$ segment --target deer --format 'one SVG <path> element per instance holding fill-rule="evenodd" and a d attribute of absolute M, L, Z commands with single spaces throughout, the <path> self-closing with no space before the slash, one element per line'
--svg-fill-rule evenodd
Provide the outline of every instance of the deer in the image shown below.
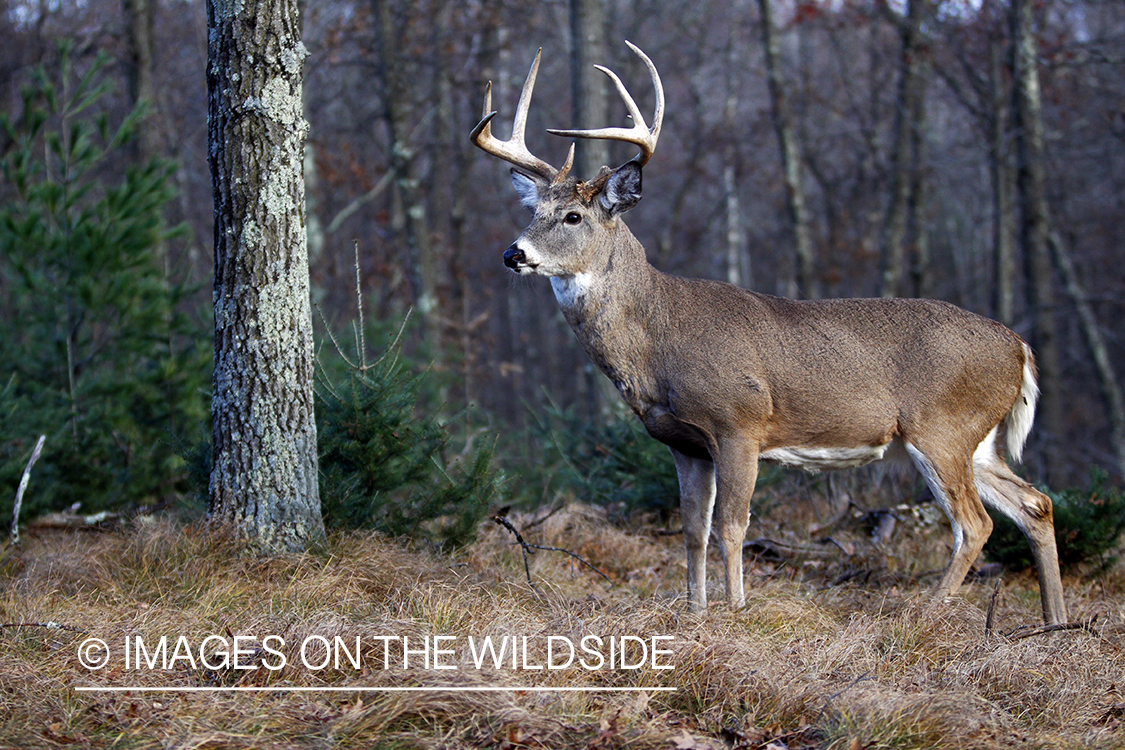
<path fill-rule="evenodd" d="M 690 611 L 707 609 L 706 566 L 709 541 L 713 534 L 722 558 L 728 607 L 744 607 L 742 552 L 760 460 L 813 471 L 854 467 L 885 458 L 913 462 L 952 525 L 952 558 L 931 593 L 930 603 L 946 601 L 958 591 L 993 527 L 986 505 L 1011 519 L 1028 539 L 1037 569 L 1045 623 L 1064 623 L 1067 617 L 1056 547 L 1051 499 L 1014 473 L 999 452 L 1001 434 L 1011 459 L 1018 462 L 1032 425 L 1039 392 L 1034 354 L 1028 344 L 1004 325 L 940 300 L 898 298 L 795 300 L 754 292 L 719 281 L 678 277 L 657 270 L 621 217 L 642 198 L 642 170 L 655 153 L 666 105 L 657 67 L 640 48 L 625 42 L 647 67 L 656 93 L 651 127 L 616 73 L 596 65 L 614 83 L 633 125 L 586 130 L 547 129 L 554 136 L 622 141 L 640 148 L 640 154 L 616 168 L 604 167 L 588 181 L 573 175 L 574 141 L 561 169 L 531 154 L 524 134 L 542 50 L 536 54 L 520 95 L 509 140 L 492 135 L 491 82 L 486 85 L 482 117 L 470 134 L 474 145 L 514 166 L 509 171 L 519 201 L 533 213 L 532 221 L 503 254 L 503 262 L 514 274 L 547 276 L 562 313 L 588 356 L 608 378 L 651 437 L 670 448 L 678 476 Z"/>

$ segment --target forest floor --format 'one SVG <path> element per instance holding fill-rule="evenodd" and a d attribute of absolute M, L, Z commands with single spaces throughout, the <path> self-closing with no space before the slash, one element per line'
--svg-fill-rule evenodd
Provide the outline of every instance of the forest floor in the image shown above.
<path fill-rule="evenodd" d="M 486 522 L 473 545 L 454 553 L 441 553 L 366 533 L 336 534 L 321 553 L 266 560 L 253 558 L 195 525 L 148 518 L 109 532 L 39 531 L 0 555 L 0 747 L 185 748 L 639 748 L 738 750 L 913 748 L 1125 748 L 1125 576 L 1122 570 L 1065 580 L 1070 619 L 1086 626 L 1043 634 L 1035 576 L 972 577 L 956 599 L 927 608 L 926 595 L 949 554 L 950 530 L 918 507 L 899 510 L 897 529 L 874 543 L 869 530 L 849 520 L 825 543 L 758 519 L 749 538 L 767 537 L 747 551 L 747 604 L 735 612 L 724 605 L 718 553 L 710 559 L 711 606 L 705 614 L 689 613 L 683 595 L 686 565 L 677 522 L 609 523 L 601 510 L 573 504 L 555 511 L 508 516 L 529 543 L 566 548 L 598 568 L 606 578 L 561 551 L 538 551 L 530 557 L 530 587 L 521 550 L 508 529 Z"/>

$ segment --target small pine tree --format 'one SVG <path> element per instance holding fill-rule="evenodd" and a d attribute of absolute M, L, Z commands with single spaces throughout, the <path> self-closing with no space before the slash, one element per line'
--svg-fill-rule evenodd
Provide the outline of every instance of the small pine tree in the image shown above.
<path fill-rule="evenodd" d="M 24 508 L 29 515 L 79 502 L 88 510 L 154 501 L 181 485 L 184 465 L 172 447 L 172 434 L 195 431 L 207 417 L 202 393 L 209 378 L 204 330 L 179 312 L 189 290 L 168 281 L 159 249 L 181 232 L 167 227 L 162 210 L 173 196 L 171 164 L 157 160 L 121 169 L 143 110 L 135 109 L 114 129 L 98 107 L 110 88 L 103 75 L 106 59 L 100 56 L 85 73 L 78 73 L 65 44 L 53 73 L 42 67 L 22 93 L 23 113 L 14 119 L 0 117 L 11 146 L 0 164 L 5 180 L 0 211 L 0 375 L 9 386 L 0 395 L 0 489 L 0 512 L 9 507 L 17 478 L 39 433 L 48 439 Z"/>
<path fill-rule="evenodd" d="M 425 412 L 420 397 L 427 375 L 411 373 L 399 356 L 396 343 L 391 345 L 385 355 L 372 364 L 351 361 L 336 347 L 337 360 L 326 366 L 322 361 L 316 391 L 322 508 L 328 528 L 371 528 L 391 535 L 428 538 L 454 546 L 470 541 L 491 502 L 498 500 L 505 479 L 493 466 L 493 443 L 474 449 L 469 445 L 456 457 L 448 458 L 452 439 L 448 424 Z"/>
<path fill-rule="evenodd" d="M 537 438 L 536 443 L 545 446 L 541 464 L 547 468 L 548 481 L 584 502 L 604 506 L 624 515 L 637 511 L 650 511 L 666 516 L 679 506 L 679 488 L 674 462 L 666 447 L 649 436 L 642 424 L 630 415 L 606 421 L 593 421 L 579 417 L 573 409 L 563 410 L 552 404 L 536 420 L 533 430 Z"/>

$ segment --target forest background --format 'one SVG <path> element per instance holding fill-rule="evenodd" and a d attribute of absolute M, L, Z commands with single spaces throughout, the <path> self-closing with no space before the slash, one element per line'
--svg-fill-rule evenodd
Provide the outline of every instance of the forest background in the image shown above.
<path fill-rule="evenodd" d="M 624 109 L 606 86 L 586 86 L 592 62 L 619 71 L 646 112 L 652 107 L 648 76 L 621 40 L 635 41 L 658 64 L 669 101 L 660 151 L 646 169 L 645 201 L 628 219 L 656 267 L 672 273 L 723 279 L 763 292 L 804 297 L 899 295 L 936 297 L 1004 321 L 1037 347 L 1044 395 L 1025 470 L 1031 478 L 1059 487 L 1082 483 L 1093 466 L 1120 477 L 1125 467 L 1125 414 L 1120 392 L 1125 276 L 1121 269 L 1125 191 L 1125 7 L 1113 0 L 920 0 L 671 2 L 610 0 L 532 3 L 322 0 L 304 5 L 307 225 L 313 292 L 321 329 L 349 341 L 359 286 L 375 352 L 397 335 L 397 363 L 424 375 L 411 383 L 418 413 L 443 414 L 445 462 L 495 438 L 495 458 L 518 474 L 560 441 L 551 418 L 568 430 L 613 429 L 625 415 L 578 347 L 545 282 L 512 278 L 500 255 L 527 222 L 502 165 L 473 147 L 466 136 L 479 118 L 485 82 L 492 80 L 499 135 L 504 138 L 522 80 L 538 46 L 545 51 L 528 130 L 532 151 L 559 163 L 568 144 L 544 129 L 623 124 Z M 48 435 L 29 511 L 176 504 L 200 488 L 190 475 L 208 435 L 213 196 L 207 162 L 206 14 L 201 0 L 3 0 L 0 4 L 0 153 L 6 168 L 0 191 L 8 240 L 0 270 L 0 510 L 7 509 L 38 433 Z M 579 154 L 580 172 L 626 160 L 632 153 L 600 143 Z M 1035 59 L 1039 90 L 1020 92 L 1020 54 Z M 78 217 L 115 217 L 101 235 L 78 232 Z M 53 219 L 27 223 L 32 203 Z M 532 482 L 531 500 L 547 491 Z M 1026 8 L 1029 27 L 1014 20 Z"/>

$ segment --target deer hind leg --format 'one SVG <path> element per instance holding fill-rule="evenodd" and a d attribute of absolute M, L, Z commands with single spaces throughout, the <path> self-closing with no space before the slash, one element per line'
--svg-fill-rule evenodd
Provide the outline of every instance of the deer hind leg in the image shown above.
<path fill-rule="evenodd" d="M 743 583 L 742 550 L 749 519 L 750 504 L 758 472 L 758 450 L 756 441 L 744 439 L 720 441 L 716 463 L 716 477 L 717 489 L 714 515 L 715 535 L 723 558 L 728 606 L 735 609 L 743 607 L 745 602 Z"/>
<path fill-rule="evenodd" d="M 993 523 L 986 512 L 975 487 L 971 457 L 951 454 L 941 450 L 907 442 L 906 448 L 913 461 L 927 482 L 935 497 L 951 521 L 954 537 L 953 555 L 932 596 L 936 601 L 956 593 L 991 532 Z"/>
<path fill-rule="evenodd" d="M 975 484 L 980 497 L 986 505 L 1002 513 L 1014 522 L 1028 540 L 1039 576 L 1041 599 L 1044 619 L 1047 624 L 1065 623 L 1067 615 L 1059 567 L 1053 523 L 1053 510 L 1051 500 L 1015 474 L 1000 457 L 995 448 L 995 429 L 978 447 L 973 457 Z"/>
<path fill-rule="evenodd" d="M 706 563 L 708 543 L 716 494 L 715 465 L 711 460 L 693 458 L 672 449 L 679 481 L 681 517 L 687 556 L 687 582 L 690 607 L 694 611 L 705 611 L 707 602 L 706 583 Z"/>

